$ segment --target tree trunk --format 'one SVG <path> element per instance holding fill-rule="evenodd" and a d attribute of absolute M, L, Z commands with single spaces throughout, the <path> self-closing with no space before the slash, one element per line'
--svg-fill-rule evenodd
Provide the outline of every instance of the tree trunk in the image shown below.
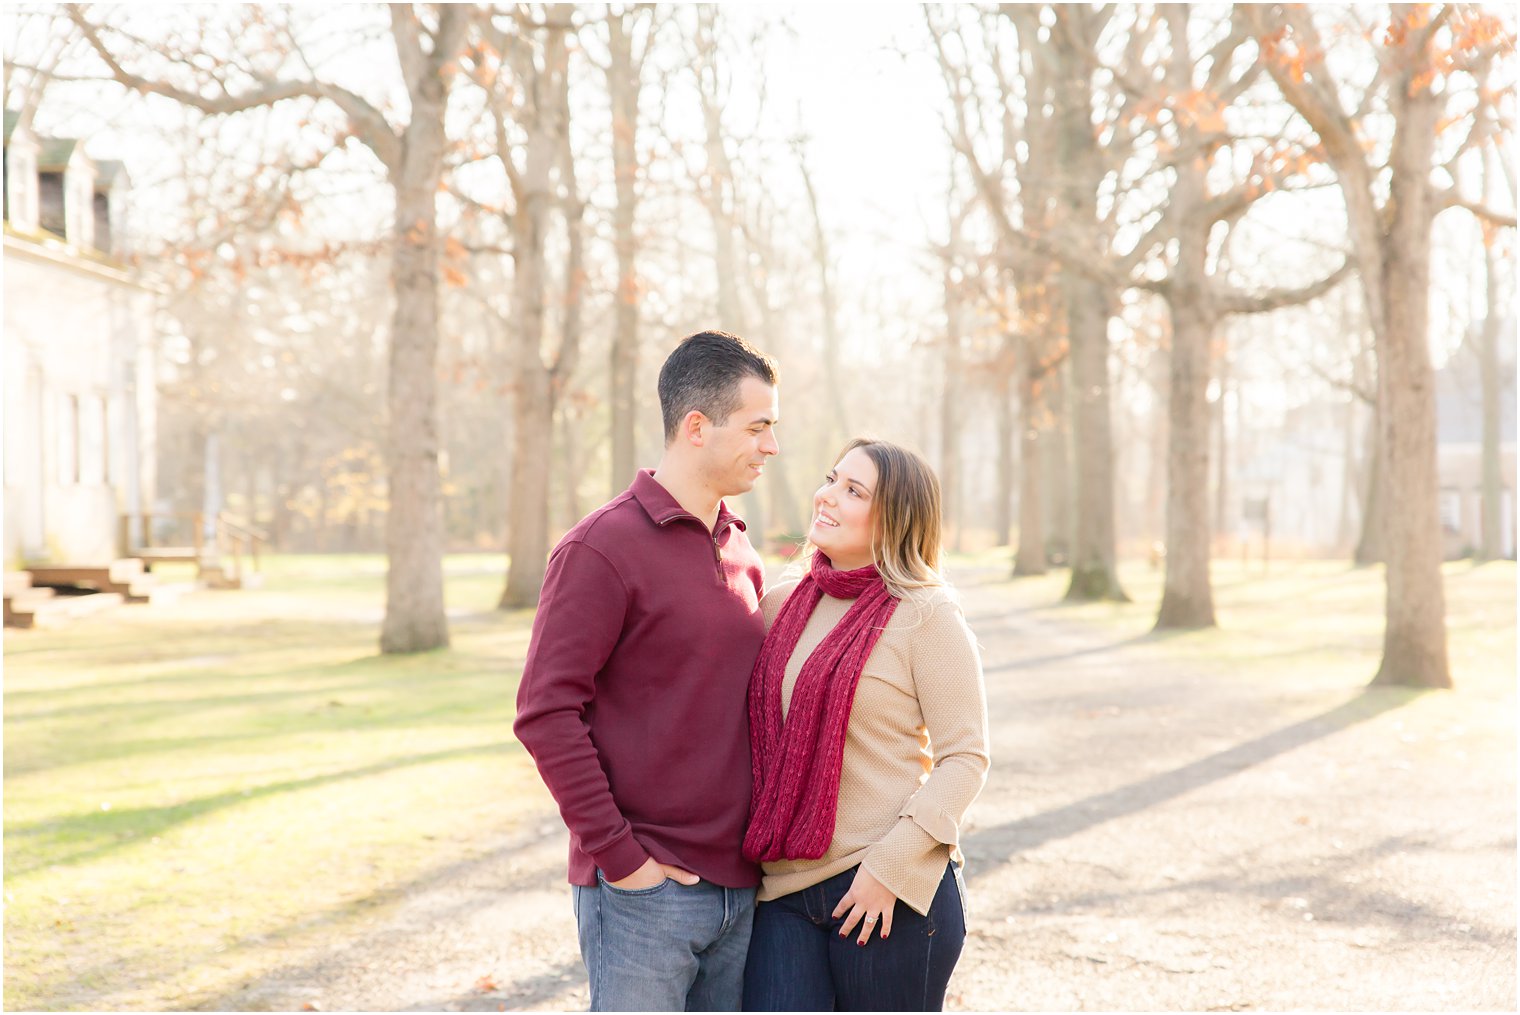
<path fill-rule="evenodd" d="M 1172 340 L 1169 389 L 1165 585 L 1155 629 L 1214 627 L 1215 623 L 1209 568 L 1211 546 L 1208 497 L 1209 453 L 1209 347 L 1213 323 L 1202 293 L 1187 285 L 1176 287 L 1172 308 Z"/>
<path fill-rule="evenodd" d="M 386 516 L 387 594 L 380 644 L 383 653 L 415 652 L 446 646 L 449 642 L 443 590 L 439 441 L 435 369 L 438 340 L 438 246 L 436 206 L 445 140 L 442 114 L 447 98 L 443 82 L 435 75 L 426 79 L 420 92 L 411 96 L 412 111 L 399 166 L 393 177 L 396 199 L 392 268 L 395 296 L 389 363 L 388 406 L 389 509 Z"/>
<path fill-rule="evenodd" d="M 513 216 L 514 306 L 517 327 L 514 454 L 512 469 L 513 498 L 509 518 L 509 567 L 506 585 L 498 604 L 502 610 L 536 605 L 548 558 L 549 502 L 554 412 L 562 374 L 544 363 L 542 347 L 545 323 L 545 246 L 550 212 L 556 198 L 551 176 L 556 162 L 564 156 L 564 90 L 567 86 L 567 53 L 564 27 L 552 23 L 546 32 L 543 67 L 531 84 L 534 96 L 524 168 Z M 577 216 L 566 215 L 571 262 L 567 271 L 565 329 L 559 352 L 560 365 L 573 355 L 578 325 L 574 302 L 579 285 Z M 568 182 L 574 200 L 573 176 Z"/>
<path fill-rule="evenodd" d="M 1372 407 L 1372 417 L 1367 427 L 1360 536 L 1353 554 L 1353 563 L 1360 568 L 1383 562 L 1385 555 L 1384 515 L 1387 507 L 1386 473 L 1383 429 L 1381 423 L 1382 413 L 1375 403 Z"/>
<path fill-rule="evenodd" d="M 637 270 L 637 243 L 635 233 L 638 164 L 635 146 L 641 81 L 632 59 L 631 13 L 608 17 L 610 62 L 607 76 L 612 108 L 612 147 L 616 201 L 613 211 L 614 245 L 619 272 L 610 355 L 611 459 L 610 496 L 616 496 L 632 482 L 637 467 L 636 446 L 636 397 L 640 300 Z"/>
<path fill-rule="evenodd" d="M 1482 439 L 1481 454 L 1481 534 L 1477 558 L 1484 561 L 1501 559 L 1504 555 L 1501 512 L 1502 484 L 1501 461 L 1501 370 L 1498 352 L 1500 320 L 1503 310 L 1498 298 L 1499 279 L 1497 257 L 1492 245 L 1485 245 L 1486 283 L 1486 314 L 1477 335 L 1479 343 L 1478 353 L 1481 384 Z"/>
<path fill-rule="evenodd" d="M 946 329 L 941 348 L 941 386 L 939 402 L 939 474 L 944 520 L 950 527 L 946 542 L 950 549 L 959 552 L 962 548 L 962 527 L 959 523 L 959 453 L 958 448 L 960 424 L 959 401 L 966 396 L 961 389 L 961 364 L 962 298 L 953 275 L 958 244 L 958 228 L 953 227 L 945 264 L 944 293 L 946 316 Z"/>
<path fill-rule="evenodd" d="M 1045 536 L 1045 552 L 1047 559 L 1066 567 L 1070 566 L 1075 538 L 1074 482 L 1073 477 L 1071 386 L 1071 365 L 1069 357 L 1058 371 L 1052 372 L 1042 390 L 1043 400 L 1052 418 L 1040 436 L 1042 466 L 1046 471 L 1044 485 L 1046 491 L 1044 516 L 1047 520 Z"/>
<path fill-rule="evenodd" d="M 1049 415 L 1042 398 L 1046 387 L 1038 373 L 1037 358 L 1030 353 L 1036 339 L 1026 335 L 1024 342 L 1025 353 L 1020 371 L 1020 450 L 1019 539 L 1012 572 L 1015 577 L 1045 574 L 1048 570 L 1043 513 L 1045 492 L 1042 488 L 1044 446 L 1052 437 L 1059 440 L 1059 431 L 1047 427 L 1044 417 Z M 1047 377 L 1054 380 L 1058 371 L 1052 371 Z"/>
<path fill-rule="evenodd" d="M 1069 268 L 1061 271 L 1061 291 L 1065 300 L 1072 369 L 1072 427 L 1076 471 L 1074 543 L 1071 548 L 1071 581 L 1065 597 L 1070 600 L 1128 599 L 1117 579 L 1114 516 L 1114 490 L 1107 335 L 1109 294 L 1093 280 Z M 1078 50 L 1076 31 L 1054 31 L 1052 39 L 1060 53 L 1060 82 L 1054 90 L 1060 164 L 1064 170 L 1059 205 L 1067 222 L 1098 230 L 1097 194 L 1105 172 L 1092 123 L 1090 54 Z M 1068 13 L 1075 23 L 1086 21 L 1088 16 L 1075 9 Z"/>
<path fill-rule="evenodd" d="M 994 386 L 996 438 L 996 461 L 994 499 L 994 543 L 998 546 L 1010 545 L 1012 538 L 1012 520 L 1015 458 L 1015 433 L 1019 417 L 1014 408 L 1014 377 L 1018 364 L 1013 352 L 1016 339 L 1014 335 L 1004 335 L 1002 352 L 996 365 L 997 373 Z"/>
<path fill-rule="evenodd" d="M 1387 610 L 1382 661 L 1372 683 L 1439 688 L 1451 687 L 1446 636 L 1437 461 L 1434 377 L 1428 345 L 1428 307 L 1433 200 L 1429 180 L 1440 104 L 1428 84 L 1416 84 L 1412 69 L 1393 84 L 1404 114 L 1398 117 L 1391 149 L 1390 211 L 1383 260 L 1381 293 L 1384 303 L 1384 332 L 1379 338 L 1379 391 L 1389 490 L 1396 493 L 1397 509 L 1387 512 Z"/>
<path fill-rule="evenodd" d="M 1218 382 L 1217 397 L 1211 407 L 1211 419 L 1213 430 L 1213 446 L 1212 461 L 1214 481 L 1213 489 L 1214 501 L 1211 532 L 1216 534 L 1224 531 L 1229 517 L 1229 449 L 1227 424 L 1228 394 L 1230 379 L 1230 365 L 1228 353 L 1224 351 L 1218 358 L 1216 373 Z M 1217 325 L 1213 329 L 1216 335 L 1220 330 Z"/>
<path fill-rule="evenodd" d="M 819 277 L 823 323 L 823 361 L 826 390 L 835 393 L 828 401 L 830 408 L 828 423 L 830 427 L 831 445 L 842 445 L 851 435 L 846 408 L 847 402 L 841 382 L 839 366 L 839 342 L 836 303 L 832 282 L 831 261 L 819 205 L 805 158 L 799 144 L 798 149 L 798 164 L 808 199 L 814 230 L 814 258 Z"/>
<path fill-rule="evenodd" d="M 1178 165 L 1170 197 L 1178 222 L 1176 234 L 1177 256 L 1165 294 L 1170 313 L 1172 338 L 1168 392 L 1168 439 L 1164 592 L 1154 629 L 1192 629 L 1216 626 L 1210 578 L 1211 539 L 1209 492 L 1210 409 L 1208 401 L 1212 342 L 1220 317 L 1210 298 L 1207 247 L 1213 223 L 1206 213 L 1207 183 L 1204 157 Z M 1172 36 L 1173 51 L 1167 73 L 1170 90 L 1179 96 L 1187 89 L 1192 68 L 1187 36 L 1188 9 L 1178 4 L 1163 8 Z M 1184 123 L 1181 136 L 1196 144 L 1193 130 Z"/>
<path fill-rule="evenodd" d="M 1167 475 L 1166 457 L 1169 439 L 1168 410 L 1163 407 L 1163 399 L 1168 397 L 1170 369 L 1170 351 L 1164 347 L 1159 347 L 1154 351 L 1149 367 L 1154 396 L 1148 445 L 1145 508 L 1146 533 L 1148 538 L 1164 545 L 1166 521 L 1165 506 Z M 1220 531 L 1216 522 L 1213 531 Z"/>
<path fill-rule="evenodd" d="M 1063 273 L 1062 290 L 1070 294 L 1068 306 L 1072 347 L 1072 433 L 1076 459 L 1075 522 L 1071 552 L 1071 580 L 1065 597 L 1070 600 L 1110 599 L 1128 601 L 1117 579 L 1113 495 L 1113 476 L 1106 296 L 1098 285 L 1071 272 Z"/>

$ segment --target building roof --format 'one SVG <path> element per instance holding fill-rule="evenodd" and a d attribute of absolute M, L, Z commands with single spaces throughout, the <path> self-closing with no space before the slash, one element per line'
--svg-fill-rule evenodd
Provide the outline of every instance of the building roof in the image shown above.
<path fill-rule="evenodd" d="M 69 138 L 39 138 L 38 169 L 43 172 L 65 170 L 81 143 L 78 139 Z"/>
<path fill-rule="evenodd" d="M 82 152 L 82 142 L 75 138 L 55 138 L 38 136 L 36 140 L 38 145 L 37 160 L 37 169 L 42 172 L 56 172 L 65 170 L 76 154 Z M 7 147 L 20 121 L 20 111 L 7 108 L 4 112 L 4 139 Z"/>

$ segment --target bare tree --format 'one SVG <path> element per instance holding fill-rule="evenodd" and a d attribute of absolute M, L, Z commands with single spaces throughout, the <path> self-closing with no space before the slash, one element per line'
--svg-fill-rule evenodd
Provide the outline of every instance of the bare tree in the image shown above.
<path fill-rule="evenodd" d="M 832 257 L 818 197 L 807 162 L 806 139 L 798 136 L 793 142 L 797 165 L 807 198 L 813 226 L 813 253 L 819 281 L 821 305 L 824 376 L 828 392 L 843 393 L 839 365 L 839 345 L 837 299 L 834 282 Z M 828 421 L 830 428 L 830 443 L 841 446 L 851 433 L 845 397 L 831 397 Z"/>
<path fill-rule="evenodd" d="M 509 220 L 513 274 L 514 432 L 508 536 L 509 568 L 499 608 L 532 607 L 538 600 L 548 557 L 551 457 L 556 407 L 573 374 L 579 356 L 582 291 L 584 283 L 582 221 L 585 203 L 580 193 L 569 138 L 569 36 L 574 32 L 569 9 L 549 4 L 540 21 L 530 9 L 496 17 L 482 29 L 483 40 L 498 55 L 499 63 L 483 62 L 477 78 L 487 92 L 498 159 L 506 171 L 513 203 Z M 565 231 L 565 263 L 557 313 L 550 314 L 547 257 L 552 215 L 557 210 Z M 543 346 L 548 318 L 557 321 L 561 332 L 552 357 L 546 363 Z"/>
<path fill-rule="evenodd" d="M 443 170 L 445 106 L 473 11 L 460 6 L 397 4 L 390 8 L 391 34 L 410 109 L 405 123 L 394 123 L 364 96 L 319 76 L 303 59 L 293 34 L 287 34 L 288 59 L 217 60 L 205 54 L 174 61 L 171 75 L 154 79 L 128 69 L 146 58 L 141 42 L 94 21 L 85 7 L 66 4 L 65 12 L 116 81 L 137 93 L 163 95 L 212 115 L 228 115 L 297 98 L 330 102 L 346 114 L 349 131 L 378 159 L 395 194 L 391 275 L 395 296 L 390 342 L 387 448 L 390 494 L 386 526 L 388 559 L 386 607 L 380 641 L 382 652 L 413 652 L 448 644 L 443 598 L 436 383 L 438 247 L 436 198 Z M 289 73 L 289 65 L 305 66 L 305 73 Z"/>
<path fill-rule="evenodd" d="M 1214 339 L 1225 313 L 1260 313 L 1318 297 L 1339 281 L 1347 265 L 1305 288 L 1249 295 L 1230 290 L 1209 268 L 1209 248 L 1220 227 L 1241 216 L 1254 200 L 1272 191 L 1274 182 L 1293 173 L 1262 152 L 1248 178 L 1222 193 L 1210 190 L 1209 170 L 1214 154 L 1230 142 L 1223 112 L 1245 91 L 1257 71 L 1253 63 L 1239 70 L 1233 57 L 1250 38 L 1244 22 L 1233 16 L 1222 39 L 1199 60 L 1194 59 L 1189 23 L 1197 9 L 1179 3 L 1159 7 L 1159 15 L 1167 30 L 1166 62 L 1160 74 L 1165 92 L 1154 104 L 1169 111 L 1168 126 L 1162 134 L 1171 176 L 1167 205 L 1152 237 L 1159 241 L 1175 239 L 1176 253 L 1164 280 L 1144 282 L 1165 298 L 1172 319 L 1169 383 L 1166 549 L 1166 576 L 1155 628 L 1195 628 L 1215 625 L 1210 572 L 1209 449 L 1210 445 L 1208 397 Z"/>
<path fill-rule="evenodd" d="M 640 121 L 639 109 L 645 62 L 654 33 L 654 5 L 637 4 L 610 12 L 606 19 L 609 59 L 605 69 L 612 114 L 612 148 L 616 201 L 613 216 L 614 243 L 619 270 L 610 357 L 611 451 L 610 492 L 615 496 L 631 482 L 636 468 L 636 394 L 641 294 L 638 264 L 639 246 L 635 229 L 638 212 L 640 164 L 636 142 Z"/>
<path fill-rule="evenodd" d="M 1247 15 L 1261 40 L 1264 64 L 1287 100 L 1313 129 L 1344 196 L 1348 226 L 1378 356 L 1379 419 L 1389 495 L 1385 517 L 1387 593 L 1383 657 L 1372 683 L 1450 688 L 1439 521 L 1434 378 L 1428 345 L 1431 233 L 1434 216 L 1446 207 L 1462 206 L 1491 221 L 1513 227 L 1515 221 L 1436 185 L 1432 178 L 1472 146 L 1485 141 L 1473 118 L 1467 138 L 1457 142 L 1445 165 L 1437 162 L 1438 125 L 1458 111 L 1453 103 L 1460 77 L 1470 75 L 1514 43 L 1495 16 L 1472 5 L 1391 5 L 1386 30 L 1368 32 L 1368 44 L 1379 72 L 1364 91 L 1330 67 L 1327 44 L 1310 10 L 1298 4 L 1248 8 Z M 1364 119 L 1376 106 L 1392 126 L 1385 177 L 1367 143 Z M 1352 112 L 1343 104 L 1347 96 L 1359 102 Z"/>
<path fill-rule="evenodd" d="M 967 68 L 956 66 L 946 43 L 950 32 L 925 11 L 954 107 L 951 138 L 968 167 L 1000 236 L 1012 247 L 1029 247 L 1049 256 L 1063 248 L 1068 256 L 1060 257 L 1059 288 L 1063 295 L 1071 377 L 1075 473 L 1075 498 L 1069 599 L 1128 599 L 1117 578 L 1113 489 L 1113 441 L 1111 432 L 1108 323 L 1118 291 L 1104 271 L 1089 264 L 1112 244 L 1114 211 L 1098 212 L 1099 193 L 1116 154 L 1100 144 L 1093 124 L 1099 98 L 1093 82 L 1093 54 L 1116 7 L 1045 7 L 1049 8 L 1032 37 L 1028 27 L 1018 41 L 1021 47 L 1041 46 L 1049 63 L 1053 144 L 1062 172 L 1052 194 L 1052 215 L 1067 235 L 1067 243 L 1020 226 L 1007 200 L 1002 166 L 985 169 L 973 137 L 970 89 L 966 86 Z"/>

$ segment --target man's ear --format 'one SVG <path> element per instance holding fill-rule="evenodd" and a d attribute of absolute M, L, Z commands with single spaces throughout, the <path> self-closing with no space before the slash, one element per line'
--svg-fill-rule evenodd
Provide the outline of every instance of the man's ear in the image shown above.
<path fill-rule="evenodd" d="M 694 447 L 702 447 L 705 443 L 706 430 L 710 425 L 710 420 L 701 412 L 697 410 L 691 410 L 683 419 L 680 432 L 681 438 Z"/>

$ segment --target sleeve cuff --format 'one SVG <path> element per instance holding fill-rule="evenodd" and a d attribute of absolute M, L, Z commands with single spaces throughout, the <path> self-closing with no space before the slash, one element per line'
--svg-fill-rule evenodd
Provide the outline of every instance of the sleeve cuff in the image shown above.
<path fill-rule="evenodd" d="M 619 881 L 631 875 L 650 858 L 649 854 L 635 838 L 631 830 L 604 849 L 589 855 L 607 881 Z"/>
<path fill-rule="evenodd" d="M 942 877 L 948 857 L 938 841 L 914 821 L 900 819 L 882 840 L 870 849 L 862 865 L 895 896 L 921 915 L 926 915 Z"/>
<path fill-rule="evenodd" d="M 917 826 L 930 835 L 937 841 L 955 849 L 959 844 L 959 822 L 933 803 L 918 796 L 909 800 L 899 813 L 899 817 L 910 818 Z"/>

